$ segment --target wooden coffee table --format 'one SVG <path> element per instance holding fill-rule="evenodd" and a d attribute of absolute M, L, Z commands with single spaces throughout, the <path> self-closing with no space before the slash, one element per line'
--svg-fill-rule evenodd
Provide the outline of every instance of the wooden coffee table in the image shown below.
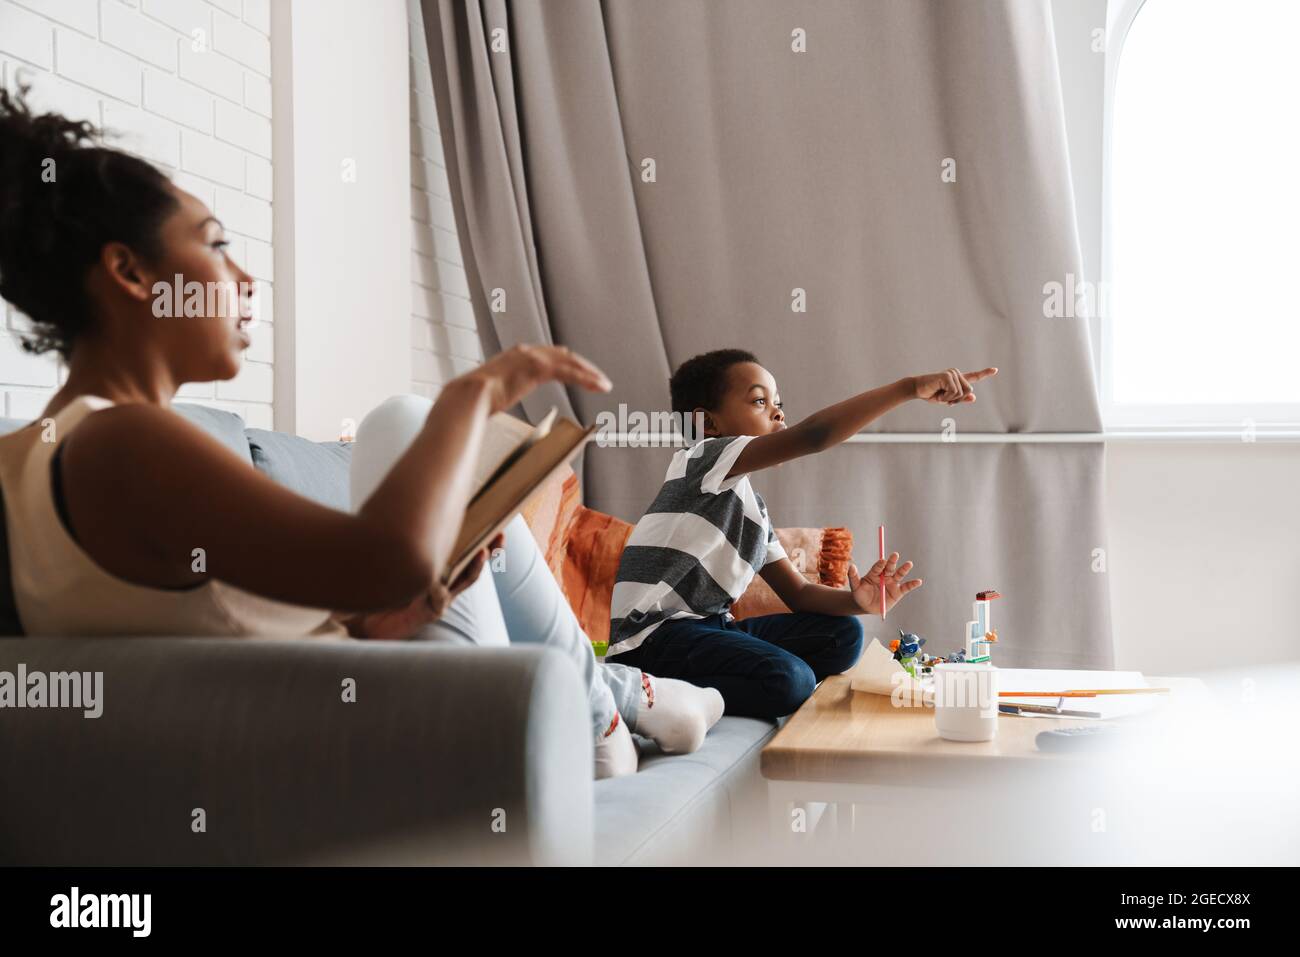
<path fill-rule="evenodd" d="M 1038 818 L 1044 807 L 1086 813 L 1109 800 L 1092 789 L 1088 766 L 1099 757 L 1038 751 L 1034 737 L 1045 729 L 1083 725 L 1088 719 L 1000 716 L 997 736 L 989 743 L 950 742 L 937 736 L 933 707 L 895 707 L 888 696 L 852 691 L 850 674 L 828 677 L 761 751 L 761 772 L 767 782 L 772 836 L 783 847 L 801 841 L 800 836 L 820 831 L 823 839 L 842 842 L 856 832 L 872 833 L 873 848 L 880 849 L 899 828 L 941 829 L 940 822 L 951 820 L 957 835 L 969 833 L 962 822 L 979 821 L 982 833 L 995 833 L 998 819 L 1017 832 L 1026 818 Z M 1197 678 L 1147 678 L 1150 686 L 1169 687 L 1180 704 L 1209 694 Z M 914 840 L 898 841 L 898 851 L 911 862 Z"/>

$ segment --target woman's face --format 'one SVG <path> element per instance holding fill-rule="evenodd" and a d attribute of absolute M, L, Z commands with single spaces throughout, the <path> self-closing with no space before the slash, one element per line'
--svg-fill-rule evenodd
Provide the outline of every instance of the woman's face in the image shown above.
<path fill-rule="evenodd" d="M 253 278 L 229 258 L 223 226 L 201 200 L 173 185 L 179 208 L 160 227 L 161 255 L 149 264 L 152 297 L 150 307 L 153 334 L 180 382 L 234 378 L 241 366 L 243 352 L 251 343 L 248 328 L 253 321 L 251 300 L 255 290 Z"/>

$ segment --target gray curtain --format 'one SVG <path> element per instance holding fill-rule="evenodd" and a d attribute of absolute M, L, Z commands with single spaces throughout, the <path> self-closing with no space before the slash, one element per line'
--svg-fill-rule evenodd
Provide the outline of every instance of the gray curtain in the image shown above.
<path fill-rule="evenodd" d="M 424 17 L 457 217 L 485 348 L 521 341 L 558 341 L 586 353 L 612 375 L 613 396 L 539 394 L 528 413 L 556 404 L 590 422 L 600 411 L 665 409 L 670 368 L 698 352 L 725 346 L 749 347 L 775 375 L 792 421 L 822 406 L 905 375 L 945 368 L 1001 368 L 973 405 L 956 409 L 914 402 L 871 424 L 869 431 L 939 433 L 950 416 L 959 433 L 1097 432 L 1100 425 L 1086 317 L 1046 318 L 1044 287 L 1084 280 L 1076 232 L 1051 16 L 1048 0 L 710 0 L 423 1 Z M 1103 501 L 1104 447 L 1101 443 L 955 444 L 852 444 L 754 476 L 779 525 L 847 525 L 857 538 L 859 565 L 871 562 L 877 524 L 887 524 L 887 545 L 914 560 L 925 585 L 871 632 L 886 638 L 896 625 L 921 634 L 938 653 L 958 648 L 975 590 L 997 587 L 998 662 L 1021 667 L 1111 667 L 1112 657 Z M 597 449 L 585 457 L 587 504 L 634 520 L 653 497 L 671 450 Z M 495 289 L 505 290 L 506 311 L 488 309 Z M 804 290 L 807 311 L 791 310 L 795 289 Z"/>

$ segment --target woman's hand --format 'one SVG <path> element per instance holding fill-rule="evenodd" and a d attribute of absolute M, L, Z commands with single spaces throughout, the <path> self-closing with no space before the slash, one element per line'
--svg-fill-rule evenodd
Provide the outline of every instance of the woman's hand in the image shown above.
<path fill-rule="evenodd" d="M 915 397 L 931 402 L 950 404 L 966 403 L 976 401 L 972 386 L 974 382 L 996 375 L 998 369 L 994 366 L 979 371 L 963 373 L 953 367 L 940 372 L 920 375 L 915 377 Z"/>
<path fill-rule="evenodd" d="M 898 566 L 899 553 L 893 551 L 887 559 L 881 559 L 869 568 L 865 577 L 860 577 L 856 566 L 850 562 L 848 570 L 848 584 L 855 602 L 866 614 L 883 616 L 883 612 L 893 607 L 904 595 L 921 586 L 922 579 L 902 581 L 914 565 L 910 560 Z M 881 610 L 881 580 L 885 583 L 886 609 Z"/>
<path fill-rule="evenodd" d="M 374 640 L 399 640 L 412 638 L 424 625 L 440 619 L 453 599 L 476 580 L 491 553 L 504 545 L 504 533 L 498 533 L 486 548 L 480 550 L 457 578 L 448 586 L 435 581 L 426 592 L 417 597 L 406 607 L 355 616 L 346 620 L 348 632 L 353 637 Z"/>
<path fill-rule="evenodd" d="M 491 409 L 493 413 L 509 409 L 540 385 L 551 380 L 580 386 L 591 391 L 608 392 L 612 386 L 605 374 L 589 361 L 563 346 L 517 345 L 492 357 L 481 365 L 464 374 L 463 378 L 476 378 L 486 381 L 490 388 Z"/>

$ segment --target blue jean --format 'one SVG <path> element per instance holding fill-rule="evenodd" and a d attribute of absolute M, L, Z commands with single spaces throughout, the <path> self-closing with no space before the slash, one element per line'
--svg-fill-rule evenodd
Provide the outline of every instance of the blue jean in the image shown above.
<path fill-rule="evenodd" d="M 735 622 L 719 614 L 700 619 L 673 619 L 658 626 L 641 645 L 613 659 L 661 677 L 681 679 L 699 686 L 714 687 L 724 696 L 726 714 L 775 719 L 792 713 L 812 695 L 817 683 L 827 676 L 843 672 L 857 662 L 863 646 L 863 627 L 856 617 L 800 612 L 760 616 Z"/>

